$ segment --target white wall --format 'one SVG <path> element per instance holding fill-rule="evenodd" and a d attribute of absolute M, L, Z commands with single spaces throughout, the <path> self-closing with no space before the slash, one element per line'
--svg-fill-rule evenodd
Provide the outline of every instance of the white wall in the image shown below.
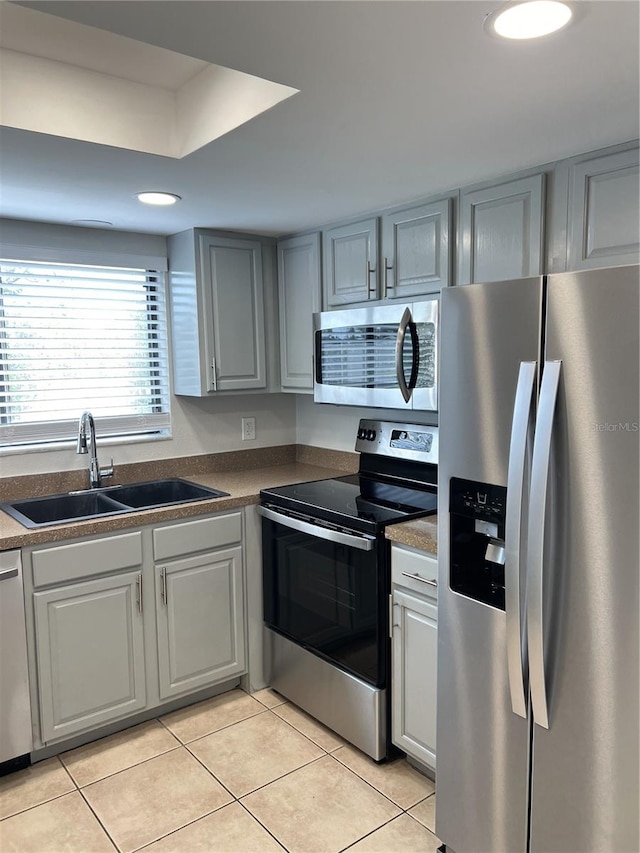
<path fill-rule="evenodd" d="M 364 418 L 423 424 L 435 424 L 438 420 L 430 413 L 414 411 L 409 412 L 389 409 L 370 409 L 314 403 L 311 395 L 296 395 L 296 434 L 298 443 L 338 450 L 353 451 L 359 419 Z"/>
<path fill-rule="evenodd" d="M 295 443 L 295 398 L 289 395 L 276 394 L 220 397 L 208 399 L 172 397 L 172 438 L 168 440 L 122 443 L 111 443 L 106 439 L 98 441 L 99 460 L 104 466 L 113 455 L 115 466 L 125 463 L 256 448 Z M 79 469 L 86 468 L 88 456 L 77 455 L 75 445 L 52 451 L 31 451 L 13 455 L 0 456 L 0 476 L 4 477 Z M 243 441 L 241 437 L 241 419 L 244 415 L 256 417 L 256 441 Z"/>

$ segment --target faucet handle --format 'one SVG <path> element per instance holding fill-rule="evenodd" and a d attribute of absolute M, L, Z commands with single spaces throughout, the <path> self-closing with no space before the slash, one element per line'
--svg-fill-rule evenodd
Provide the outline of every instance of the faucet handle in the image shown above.
<path fill-rule="evenodd" d="M 114 470 L 113 457 L 111 457 L 109 466 L 103 468 L 99 468 L 99 473 L 100 479 L 111 478 L 114 474 Z"/>

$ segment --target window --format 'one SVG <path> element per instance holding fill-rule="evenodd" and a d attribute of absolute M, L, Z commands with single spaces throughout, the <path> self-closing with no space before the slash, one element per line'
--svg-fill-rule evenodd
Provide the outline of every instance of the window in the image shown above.
<path fill-rule="evenodd" d="M 0 445 L 30 445 L 75 438 L 80 415 L 87 409 L 95 416 L 97 433 L 102 436 L 167 434 L 169 423 L 166 317 L 163 274 L 140 269 L 9 260 L 0 260 Z"/>

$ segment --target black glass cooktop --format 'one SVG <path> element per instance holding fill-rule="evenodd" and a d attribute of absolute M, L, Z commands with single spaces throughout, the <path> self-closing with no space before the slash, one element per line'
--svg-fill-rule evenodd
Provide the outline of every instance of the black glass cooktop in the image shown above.
<path fill-rule="evenodd" d="M 314 517 L 350 528 L 362 530 L 378 529 L 388 524 L 437 513 L 437 492 L 431 488 L 419 489 L 359 474 L 337 478 L 320 480 L 261 490 L 262 501 L 308 516 Z"/>

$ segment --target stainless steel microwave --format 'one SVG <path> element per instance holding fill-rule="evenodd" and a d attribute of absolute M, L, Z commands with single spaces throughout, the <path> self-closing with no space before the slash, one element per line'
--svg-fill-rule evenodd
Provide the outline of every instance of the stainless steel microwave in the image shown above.
<path fill-rule="evenodd" d="M 314 401 L 323 403 L 430 411 L 438 411 L 438 339 L 439 297 L 435 296 L 424 301 L 397 305 L 386 305 L 318 313 L 314 315 Z"/>

